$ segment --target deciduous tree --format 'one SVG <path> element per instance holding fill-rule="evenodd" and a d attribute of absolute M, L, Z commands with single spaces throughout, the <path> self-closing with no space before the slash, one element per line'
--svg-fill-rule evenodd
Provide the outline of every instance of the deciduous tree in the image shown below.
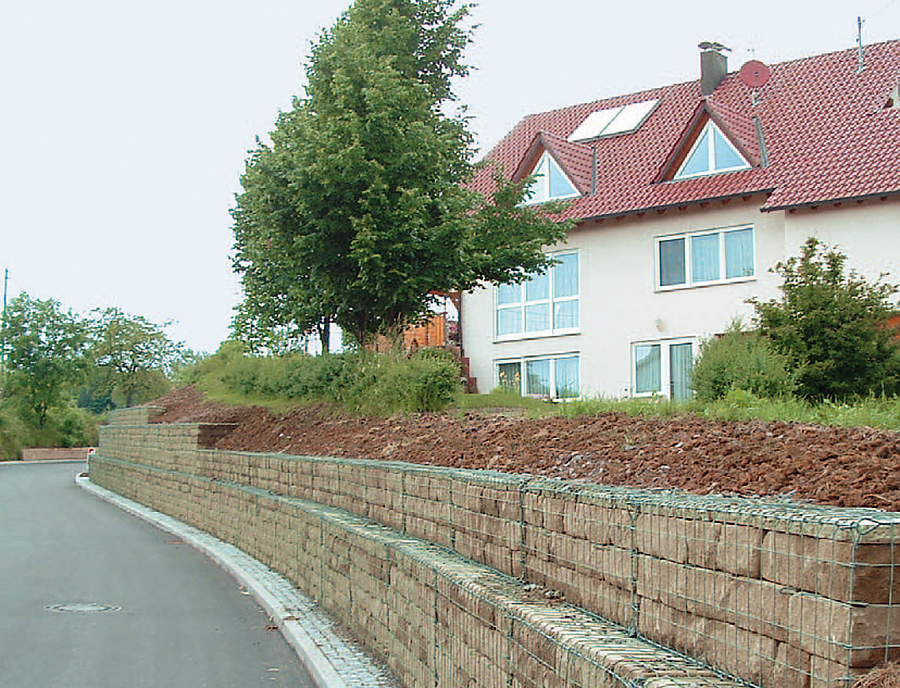
<path fill-rule="evenodd" d="M 165 392 L 173 367 L 183 360 L 186 353 L 185 347 L 169 338 L 163 326 L 155 324 L 142 316 L 129 315 L 117 308 L 108 308 L 97 312 L 92 325 L 93 342 L 90 348 L 91 357 L 96 369 L 100 390 L 119 395 L 125 406 L 130 407 L 138 400 L 160 395 Z"/>
<path fill-rule="evenodd" d="M 89 341 L 84 323 L 69 311 L 63 311 L 60 303 L 52 299 L 39 300 L 22 293 L 10 302 L 6 311 L 4 336 L 7 358 L 6 380 L 3 391 L 4 398 L 12 400 L 24 411 L 32 416 L 38 426 L 43 429 L 49 409 L 65 405 L 69 393 L 84 377 L 87 364 L 85 356 Z"/>
<path fill-rule="evenodd" d="M 454 99 L 451 81 L 468 73 L 461 57 L 472 36 L 462 25 L 468 14 L 468 5 L 455 8 L 453 0 L 358 0 L 314 46 L 308 68 L 306 95 L 278 118 L 271 145 L 260 143 L 249 159 L 235 210 L 235 268 L 242 276 L 245 293 L 242 318 L 271 326 L 292 324 L 304 331 L 334 321 L 362 344 L 376 334 L 397 334 L 409 323 L 427 315 L 434 292 L 470 289 L 485 280 L 499 283 L 522 280 L 528 272 L 545 269 L 552 262 L 540 249 L 565 237 L 565 227 L 550 217 L 558 206 L 540 209 L 522 204 L 528 185 L 502 183 L 495 197 L 485 198 L 464 187 L 473 170 L 473 146 L 464 114 L 444 114 Z"/>

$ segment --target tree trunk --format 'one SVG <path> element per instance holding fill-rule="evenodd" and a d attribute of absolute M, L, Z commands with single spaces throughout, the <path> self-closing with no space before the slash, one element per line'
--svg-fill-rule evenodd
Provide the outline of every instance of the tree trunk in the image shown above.
<path fill-rule="evenodd" d="M 318 335 L 320 339 L 323 354 L 327 354 L 330 353 L 330 330 L 331 322 L 330 318 L 325 318 L 323 322 L 318 325 Z"/>

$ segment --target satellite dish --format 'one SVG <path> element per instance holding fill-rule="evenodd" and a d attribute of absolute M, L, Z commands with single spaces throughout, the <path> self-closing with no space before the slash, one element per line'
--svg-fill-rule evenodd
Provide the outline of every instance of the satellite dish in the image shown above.
<path fill-rule="evenodd" d="M 759 87 L 765 84 L 769 80 L 771 72 L 769 68 L 763 63 L 755 60 L 751 60 L 744 64 L 739 71 L 739 78 L 745 85 L 751 88 Z"/>

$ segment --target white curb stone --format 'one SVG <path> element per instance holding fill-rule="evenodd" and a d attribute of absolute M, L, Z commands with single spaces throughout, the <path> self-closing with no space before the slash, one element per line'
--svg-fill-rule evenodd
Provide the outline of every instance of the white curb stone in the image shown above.
<path fill-rule="evenodd" d="M 319 688 L 396 688 L 396 683 L 386 669 L 382 668 L 349 638 L 339 632 L 332 620 L 287 580 L 241 550 L 210 535 L 166 515 L 148 508 L 92 483 L 87 476 L 76 476 L 77 485 L 95 495 L 179 538 L 207 555 L 239 582 L 257 601 L 271 618 L 307 668 Z"/>

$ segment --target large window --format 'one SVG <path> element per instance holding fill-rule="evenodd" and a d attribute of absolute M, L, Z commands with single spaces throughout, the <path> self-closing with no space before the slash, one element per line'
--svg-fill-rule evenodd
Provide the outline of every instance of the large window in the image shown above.
<path fill-rule="evenodd" d="M 633 396 L 659 395 L 678 400 L 688 399 L 692 395 L 690 376 L 693 360 L 693 341 L 676 341 L 636 343 L 633 347 Z"/>
<path fill-rule="evenodd" d="M 662 289 L 746 280 L 755 276 L 754 230 L 752 226 L 746 226 L 658 238 L 656 242 L 657 250 L 657 285 Z"/>
<path fill-rule="evenodd" d="M 496 364 L 497 386 L 513 390 L 523 395 L 545 397 L 555 399 L 576 398 L 580 393 L 580 360 L 578 355 L 571 354 L 558 356 L 537 358 L 529 358 L 501 361 Z"/>
<path fill-rule="evenodd" d="M 580 325 L 579 318 L 580 287 L 579 282 L 579 257 L 577 252 L 565 252 L 552 255 L 558 262 L 542 274 L 534 275 L 523 283 L 498 286 L 497 292 L 496 327 L 497 337 L 501 339 L 519 338 L 523 336 L 541 336 L 577 332 Z"/>

